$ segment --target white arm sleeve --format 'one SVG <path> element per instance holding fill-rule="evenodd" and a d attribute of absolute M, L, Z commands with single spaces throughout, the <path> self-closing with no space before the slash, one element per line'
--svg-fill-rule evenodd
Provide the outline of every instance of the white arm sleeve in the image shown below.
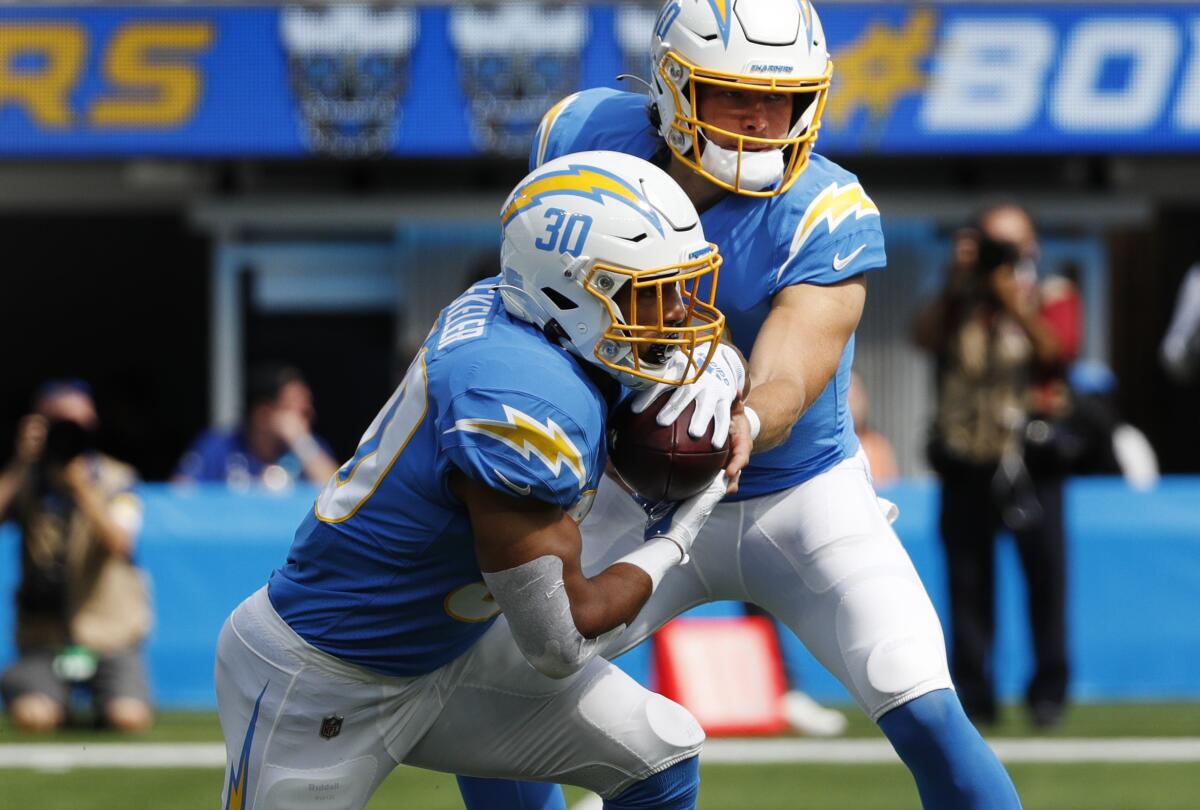
<path fill-rule="evenodd" d="M 483 577 L 491 594 L 506 616 L 511 632 L 525 658 L 541 673 L 556 679 L 565 678 L 580 670 L 591 659 L 606 648 L 608 642 L 624 630 L 623 624 L 594 639 L 585 638 L 578 631 L 571 613 L 569 600 L 563 581 L 563 562 L 557 555 L 546 555 L 513 568 L 491 573 L 484 572 Z"/>

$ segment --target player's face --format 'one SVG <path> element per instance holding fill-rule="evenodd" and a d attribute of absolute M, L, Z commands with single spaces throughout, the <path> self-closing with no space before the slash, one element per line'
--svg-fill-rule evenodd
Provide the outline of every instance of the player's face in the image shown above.
<path fill-rule="evenodd" d="M 683 326 L 687 310 L 677 283 L 639 287 L 635 292 L 633 283 L 626 283 L 613 298 L 626 322 L 642 326 L 656 327 L 660 324 L 659 313 L 659 289 L 662 293 L 662 304 L 661 323 L 669 329 L 660 330 L 654 329 L 641 333 L 642 337 L 677 337 L 678 333 L 670 332 L 669 327 Z M 639 345 L 638 354 L 643 361 L 660 364 L 665 358 L 666 345 L 648 343 Z"/>
<path fill-rule="evenodd" d="M 697 87 L 698 114 L 701 121 L 727 131 L 762 138 L 784 138 L 790 128 L 793 106 L 793 95 L 788 93 L 775 93 L 716 86 L 699 83 Z M 705 134 L 712 142 L 725 149 L 738 149 L 736 139 L 711 130 L 706 130 Z M 776 148 L 770 145 L 747 142 L 744 148 L 748 151 Z"/>

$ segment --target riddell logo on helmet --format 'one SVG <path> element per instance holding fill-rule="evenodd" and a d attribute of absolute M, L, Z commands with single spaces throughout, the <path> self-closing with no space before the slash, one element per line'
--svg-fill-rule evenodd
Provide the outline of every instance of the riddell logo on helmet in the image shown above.
<path fill-rule="evenodd" d="M 790 65 L 753 64 L 752 64 L 749 67 L 749 73 L 792 73 L 795 68 Z"/>

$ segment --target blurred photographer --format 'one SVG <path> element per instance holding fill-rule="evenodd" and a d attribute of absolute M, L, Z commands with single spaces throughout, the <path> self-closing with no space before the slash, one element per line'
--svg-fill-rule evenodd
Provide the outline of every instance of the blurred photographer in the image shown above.
<path fill-rule="evenodd" d="M 0 691 L 14 724 L 22 730 L 45 731 L 66 723 L 72 689 L 79 685 L 91 692 L 97 723 L 126 731 L 149 727 L 152 717 L 140 647 L 152 623 L 147 588 L 131 559 L 142 516 L 141 504 L 132 490 L 138 479 L 133 469 L 97 451 L 95 440 L 99 423 L 89 386 L 78 380 L 56 380 L 43 385 L 35 395 L 33 412 L 19 422 L 14 455 L 0 475 L 0 520 L 14 519 L 20 529 L 22 574 L 17 595 L 16 645 L 19 657 L 0 677 Z"/>
<path fill-rule="evenodd" d="M 994 723 L 997 711 L 991 658 L 994 639 L 994 539 L 1001 526 L 1013 531 L 1028 587 L 1030 616 L 1036 666 L 1025 697 L 1035 723 L 1042 727 L 1058 724 L 1065 705 L 1068 676 L 1065 612 L 1065 544 L 1063 520 L 1063 480 L 1075 451 L 1070 433 L 1062 427 L 1071 403 L 1063 372 L 1078 349 L 1081 328 L 1078 301 L 1063 303 L 1062 290 L 1037 284 L 1037 234 L 1029 215 L 1017 205 L 988 208 L 973 226 L 956 236 L 953 259 L 945 289 L 917 316 L 916 341 L 937 359 L 937 407 L 929 449 L 930 462 L 942 481 L 940 529 L 947 557 L 951 615 L 951 669 L 963 706 L 975 722 Z"/>

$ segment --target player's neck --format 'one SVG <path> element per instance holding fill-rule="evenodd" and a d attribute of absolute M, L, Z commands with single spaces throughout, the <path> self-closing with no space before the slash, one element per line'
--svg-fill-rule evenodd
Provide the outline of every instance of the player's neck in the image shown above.
<path fill-rule="evenodd" d="M 698 211 L 702 213 L 717 203 L 727 195 L 726 191 L 696 172 L 677 158 L 672 156 L 669 168 L 669 174 L 679 185 L 683 189 Z"/>

